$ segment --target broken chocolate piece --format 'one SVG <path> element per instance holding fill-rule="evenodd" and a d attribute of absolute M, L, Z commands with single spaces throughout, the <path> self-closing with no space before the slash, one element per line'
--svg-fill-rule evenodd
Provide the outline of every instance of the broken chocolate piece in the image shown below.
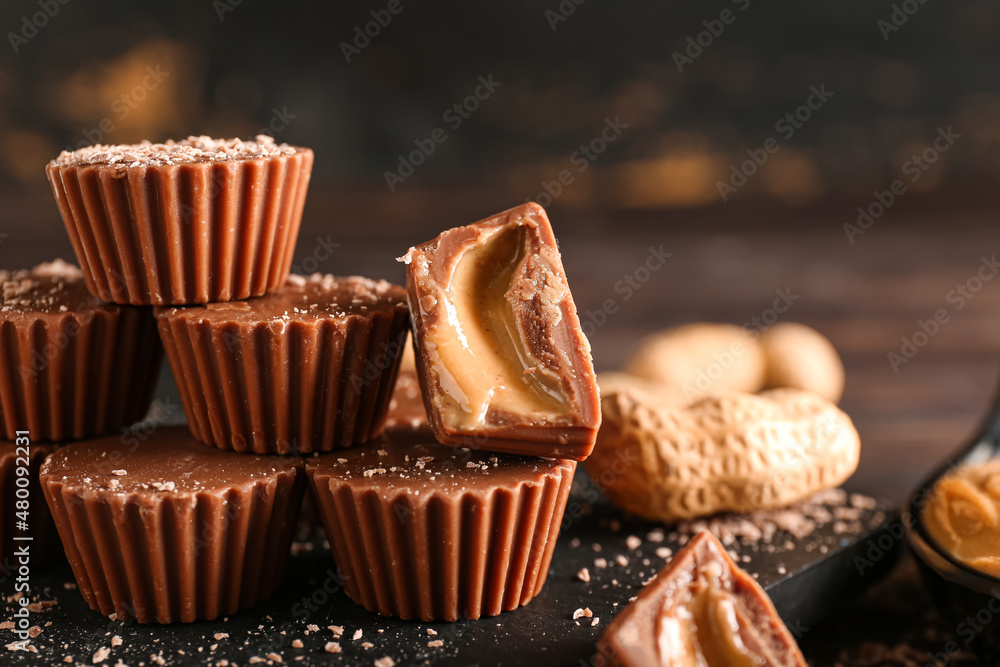
<path fill-rule="evenodd" d="M 712 533 L 705 531 L 695 536 L 613 622 L 604 633 L 598 645 L 600 653 L 618 667 L 645 667 L 651 665 L 667 667 L 806 667 L 806 663 L 793 637 L 778 615 L 772 603 L 758 583 L 732 561 L 724 547 Z"/>
<path fill-rule="evenodd" d="M 588 343 L 580 324 L 551 227 L 543 208 L 531 202 L 473 224 L 446 231 L 432 241 L 410 249 L 403 259 L 407 265 L 407 286 L 414 325 L 416 360 L 430 423 L 438 439 L 444 444 L 527 455 L 585 459 L 593 448 L 600 421 L 599 396 Z"/>

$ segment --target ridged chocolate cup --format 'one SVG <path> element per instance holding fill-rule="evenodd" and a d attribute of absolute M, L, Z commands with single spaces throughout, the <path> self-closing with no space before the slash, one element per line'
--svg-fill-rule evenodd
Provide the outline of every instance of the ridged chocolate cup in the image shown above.
<path fill-rule="evenodd" d="M 307 459 L 307 474 L 319 507 L 327 537 L 347 594 L 357 603 L 374 612 L 409 619 L 452 621 L 494 616 L 526 604 L 540 592 L 545 582 L 576 467 L 573 461 L 528 458 L 455 448 L 438 444 L 426 429 L 419 429 L 407 437 L 395 432 L 362 447 Z M 419 457 L 435 457 L 432 461 L 420 462 Z"/>
<path fill-rule="evenodd" d="M 281 285 L 289 273 L 313 163 L 313 151 L 300 147 L 295 153 L 255 158 L 145 165 L 48 163 L 46 170 L 62 218 L 91 293 L 107 302 L 138 305 L 190 304 L 244 299 L 260 295 Z"/>
<path fill-rule="evenodd" d="M 142 442 L 116 437 L 65 446 L 47 459 L 40 472 L 41 483 L 81 594 L 93 609 L 122 620 L 134 619 L 141 623 L 166 623 L 210 620 L 254 606 L 274 594 L 283 578 L 305 486 L 302 460 L 290 458 L 247 456 L 205 447 L 181 427 L 162 427 Z"/>
<path fill-rule="evenodd" d="M 262 454 L 302 454 L 333 450 L 368 441 L 382 430 L 410 322 L 403 287 L 356 277 L 338 278 L 316 275 L 307 280 L 293 275 L 280 290 L 260 298 L 232 304 L 211 304 L 206 307 L 164 308 L 157 311 L 158 327 L 192 433 L 203 442 L 224 449 Z"/>
<path fill-rule="evenodd" d="M 57 278 L 35 275 L 38 267 L 30 272 L 5 273 L 4 288 L 18 283 L 18 276 L 37 285 L 18 297 L 6 298 L 0 312 L 0 431 L 7 440 L 14 440 L 18 431 L 28 430 L 32 442 L 74 440 L 115 432 L 143 419 L 150 407 L 163 355 L 152 313 L 147 309 L 101 303 L 89 295 L 78 272 Z"/>
<path fill-rule="evenodd" d="M 0 442 L 0 579 L 17 571 L 20 557 L 14 558 L 15 551 L 27 544 L 29 553 L 28 567 L 47 563 L 59 557 L 63 552 L 57 537 L 54 524 L 39 483 L 39 470 L 45 458 L 56 449 L 56 445 L 43 445 L 31 444 L 26 448 L 13 442 Z M 26 468 L 29 484 L 25 487 L 17 484 L 19 466 Z M 18 523 L 23 520 L 30 526 L 27 530 L 18 528 Z M 15 540 L 16 537 L 31 540 Z M 27 503 L 19 506 L 18 501 Z M 22 489 L 20 496 L 17 489 Z"/>

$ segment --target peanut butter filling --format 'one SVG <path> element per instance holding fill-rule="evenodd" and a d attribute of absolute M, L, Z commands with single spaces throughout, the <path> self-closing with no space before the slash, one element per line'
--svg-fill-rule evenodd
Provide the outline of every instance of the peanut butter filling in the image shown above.
<path fill-rule="evenodd" d="M 939 480 L 928 498 L 923 511 L 923 519 L 929 533 L 939 545 L 961 562 L 988 575 L 1000 578 L 1000 460 L 991 460 L 980 464 L 961 467 L 951 472 Z"/>
<path fill-rule="evenodd" d="M 516 268 L 524 259 L 524 229 L 520 225 L 499 228 L 467 249 L 456 263 L 446 289 L 442 294 L 445 317 L 440 318 L 427 330 L 425 341 L 430 369 L 437 376 L 442 392 L 440 408 L 454 427 L 461 430 L 473 430 L 486 424 L 488 413 L 508 413 L 542 423 L 569 410 L 568 399 L 557 377 L 529 354 L 513 311 L 512 300 L 518 298 L 512 279 Z"/>
<path fill-rule="evenodd" d="M 710 563 L 697 581 L 692 584 L 687 599 L 676 605 L 664 604 L 658 619 L 658 640 L 661 665 L 672 667 L 757 667 L 768 663 L 765 657 L 748 647 L 743 640 L 741 629 L 753 625 L 753 620 L 746 618 L 734 593 L 720 584 L 720 563 Z"/>

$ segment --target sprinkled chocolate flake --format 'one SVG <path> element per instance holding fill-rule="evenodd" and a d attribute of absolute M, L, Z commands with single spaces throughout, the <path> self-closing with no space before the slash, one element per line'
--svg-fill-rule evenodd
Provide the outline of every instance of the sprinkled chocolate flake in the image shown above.
<path fill-rule="evenodd" d="M 236 160 L 244 160 L 295 154 L 299 149 L 284 143 L 278 145 L 271 136 L 257 135 L 254 140 L 246 141 L 237 138 L 229 139 L 217 139 L 202 135 L 189 137 L 180 141 L 169 140 L 163 143 L 153 143 L 146 141 L 136 144 L 107 145 L 97 144 L 72 151 L 63 151 L 52 163 L 56 165 L 102 165 L 128 167 L 144 167 L 214 161 L 221 162 Z"/>

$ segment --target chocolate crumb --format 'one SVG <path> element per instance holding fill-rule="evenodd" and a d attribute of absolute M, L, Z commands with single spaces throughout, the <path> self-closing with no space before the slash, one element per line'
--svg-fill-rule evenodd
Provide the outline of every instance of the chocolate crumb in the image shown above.
<path fill-rule="evenodd" d="M 64 151 L 52 162 L 57 165 L 104 165 L 125 167 L 138 166 L 146 167 L 209 161 L 242 160 L 294 154 L 297 149 L 287 144 L 276 144 L 272 137 L 258 134 L 253 141 L 245 141 L 238 139 L 217 139 L 202 135 L 189 137 L 180 141 L 171 140 L 156 144 L 146 141 L 137 144 L 115 145 L 96 144 L 73 151 Z"/>

